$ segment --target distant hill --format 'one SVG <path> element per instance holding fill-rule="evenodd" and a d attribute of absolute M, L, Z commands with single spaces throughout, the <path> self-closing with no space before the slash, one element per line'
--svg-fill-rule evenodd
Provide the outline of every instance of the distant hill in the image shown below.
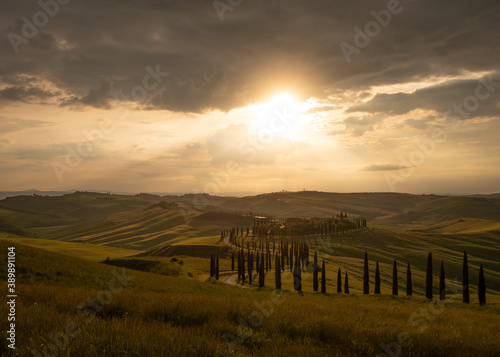
<path fill-rule="evenodd" d="M 24 195 L 33 195 L 56 196 L 61 196 L 65 194 L 71 193 L 76 191 L 41 191 L 34 189 L 28 189 L 30 190 L 16 191 L 0 191 L 0 200 L 8 197 L 12 197 Z"/>
<path fill-rule="evenodd" d="M 470 197 L 404 194 L 400 193 L 332 193 L 312 191 L 281 192 L 242 197 L 224 197 L 195 194 L 164 196 L 149 194 L 126 195 L 90 192 L 76 192 L 59 196 L 21 195 L 0 200 L 0 219 L 5 232 L 68 241 L 82 241 L 141 250 L 155 249 L 167 244 L 179 244 L 186 240 L 198 237 L 217 236 L 222 228 L 232 226 L 253 226 L 253 221 L 246 216 L 250 214 L 277 217 L 329 217 L 342 211 L 350 216 L 362 216 L 368 219 L 368 226 L 378 226 L 402 231 L 433 229 L 440 233 L 453 232 L 482 231 L 495 230 L 500 220 L 500 201 L 495 195 L 484 197 Z M 472 229 L 470 224 L 450 224 L 442 223 L 461 219 L 475 220 Z"/>

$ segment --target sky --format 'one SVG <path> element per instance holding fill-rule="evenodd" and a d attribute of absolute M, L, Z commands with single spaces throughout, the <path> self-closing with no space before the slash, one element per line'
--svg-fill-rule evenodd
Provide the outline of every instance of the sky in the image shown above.
<path fill-rule="evenodd" d="M 212 194 L 314 190 L 334 192 L 485 193 L 500 192 L 500 1 L 458 1 L 392 0 L 388 1 L 220 0 L 211 1 L 125 0 L 69 0 L 9 1 L 0 4 L 0 190 L 109 190 L 117 192 L 202 192 Z"/>

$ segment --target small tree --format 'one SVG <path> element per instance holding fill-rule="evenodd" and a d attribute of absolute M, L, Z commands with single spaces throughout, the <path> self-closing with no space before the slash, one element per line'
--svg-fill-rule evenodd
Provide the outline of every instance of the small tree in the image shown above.
<path fill-rule="evenodd" d="M 469 279 L 468 264 L 468 260 L 466 251 L 464 249 L 463 268 L 463 302 L 465 303 L 469 303 L 470 299 L 469 288 Z"/>
<path fill-rule="evenodd" d="M 344 292 L 347 294 L 349 294 L 349 290 L 348 275 L 347 271 L 346 269 L 345 279 Z"/>
<path fill-rule="evenodd" d="M 220 279 L 219 278 L 219 257 L 217 256 L 216 260 L 215 275 L 216 280 Z"/>
<path fill-rule="evenodd" d="M 408 261 L 407 272 L 407 277 L 406 294 L 408 296 L 412 296 L 412 279 L 410 263 Z"/>
<path fill-rule="evenodd" d="M 322 272 L 321 289 L 321 293 L 326 293 L 326 275 L 325 262 L 323 258 L 322 268 Z"/>
<path fill-rule="evenodd" d="M 379 263 L 377 260 L 376 264 L 375 277 L 375 288 L 374 292 L 375 294 L 379 294 L 381 293 L 380 288 L 381 283 L 380 276 Z"/>
<path fill-rule="evenodd" d="M 367 252 L 365 252 L 364 263 L 363 285 L 363 293 L 365 294 L 369 294 L 369 274 L 368 259 Z"/>
<path fill-rule="evenodd" d="M 313 269 L 313 291 L 317 292 L 318 290 L 318 267 L 317 256 L 317 252 L 316 250 L 314 254 Z"/>
<path fill-rule="evenodd" d="M 398 283 L 397 268 L 397 264 L 396 260 L 394 260 L 393 267 L 393 272 L 392 291 L 392 295 L 398 295 Z"/>
<path fill-rule="evenodd" d="M 432 257 L 432 253 L 429 253 L 428 256 L 427 264 L 426 279 L 426 296 L 428 299 L 432 299 L 433 297 L 432 284 L 433 286 L 433 276 Z"/>
<path fill-rule="evenodd" d="M 478 292 L 478 296 L 480 305 L 485 305 L 486 303 L 486 289 L 484 273 L 483 265 L 481 263 L 479 273 Z"/>
<path fill-rule="evenodd" d="M 337 293 L 341 293 L 342 291 L 342 281 L 341 274 L 341 270 L 339 267 L 338 271 L 337 282 Z"/>
<path fill-rule="evenodd" d="M 232 252 L 231 261 L 231 270 L 234 271 L 234 251 Z"/>
<path fill-rule="evenodd" d="M 445 300 L 446 296 L 445 274 L 444 268 L 444 264 L 443 260 L 441 264 L 440 275 L 440 285 L 439 289 L 440 295 L 440 300 Z"/>

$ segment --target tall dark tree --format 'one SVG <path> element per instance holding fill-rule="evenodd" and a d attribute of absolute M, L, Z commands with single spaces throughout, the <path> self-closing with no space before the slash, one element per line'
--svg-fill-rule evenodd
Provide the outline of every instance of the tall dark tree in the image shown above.
<path fill-rule="evenodd" d="M 326 275 L 325 262 L 323 258 L 322 266 L 322 270 L 321 287 L 321 293 L 326 293 Z"/>
<path fill-rule="evenodd" d="M 409 261 L 408 260 L 407 273 L 407 277 L 406 294 L 408 296 L 412 296 L 412 280 L 411 269 Z"/>
<path fill-rule="evenodd" d="M 463 268 L 463 302 L 465 303 L 469 303 L 470 299 L 469 288 L 469 280 L 468 261 L 467 254 L 465 250 L 464 249 Z"/>
<path fill-rule="evenodd" d="M 345 279 L 344 286 L 344 292 L 347 294 L 349 294 L 349 288 L 348 277 L 348 273 L 346 269 Z"/>
<path fill-rule="evenodd" d="M 485 305 L 486 303 L 486 289 L 484 273 L 483 265 L 481 263 L 479 272 L 478 291 L 478 296 L 480 305 Z"/>
<path fill-rule="evenodd" d="M 264 270 L 264 256 L 265 255 L 261 254 L 261 259 L 259 273 L 259 286 L 260 288 L 264 287 L 265 283 Z"/>
<path fill-rule="evenodd" d="M 249 284 L 252 285 L 253 266 L 253 252 L 252 254 L 249 250 L 247 262 L 248 266 L 248 275 Z"/>
<path fill-rule="evenodd" d="M 232 252 L 231 261 L 231 270 L 234 271 L 234 251 Z"/>
<path fill-rule="evenodd" d="M 440 300 L 445 300 L 446 298 L 446 287 L 445 278 L 444 263 L 442 260 L 441 264 L 440 275 L 440 287 L 439 285 Z"/>
<path fill-rule="evenodd" d="M 219 258 L 217 255 L 216 260 L 215 273 L 215 277 L 217 281 L 219 278 Z"/>
<path fill-rule="evenodd" d="M 339 267 L 338 271 L 337 280 L 337 293 L 341 293 L 342 291 L 342 281 L 341 274 L 341 270 Z"/>
<path fill-rule="evenodd" d="M 393 267 L 393 272 L 392 291 L 392 295 L 398 295 L 398 283 L 397 268 L 397 264 L 396 260 L 394 260 Z"/>
<path fill-rule="evenodd" d="M 275 285 L 277 290 L 280 290 L 281 288 L 281 268 L 280 257 L 276 251 L 275 260 Z"/>
<path fill-rule="evenodd" d="M 214 275 L 214 261 L 213 254 L 211 254 L 210 257 L 210 276 L 213 277 Z"/>
<path fill-rule="evenodd" d="M 301 291 L 302 287 L 301 284 L 301 269 L 298 255 L 295 256 L 294 271 L 294 289 L 298 291 Z"/>
<path fill-rule="evenodd" d="M 313 291 L 317 292 L 318 290 L 318 267 L 317 256 L 317 252 L 316 250 L 314 254 L 313 269 Z"/>
<path fill-rule="evenodd" d="M 375 286 L 374 293 L 377 294 L 381 294 L 380 287 L 381 286 L 380 273 L 379 264 L 377 260 L 376 264 L 375 277 Z"/>
<path fill-rule="evenodd" d="M 365 252 L 364 263 L 363 285 L 363 293 L 365 294 L 369 294 L 369 274 L 368 259 L 367 252 Z"/>
<path fill-rule="evenodd" d="M 245 279 L 246 275 L 245 268 L 245 257 L 243 249 L 242 248 L 241 255 L 242 262 L 241 271 L 242 269 L 241 278 L 242 284 L 245 284 Z"/>
<path fill-rule="evenodd" d="M 432 257 L 432 253 L 429 253 L 428 256 L 427 264 L 426 279 L 426 296 L 429 300 L 433 298 L 433 274 Z"/>

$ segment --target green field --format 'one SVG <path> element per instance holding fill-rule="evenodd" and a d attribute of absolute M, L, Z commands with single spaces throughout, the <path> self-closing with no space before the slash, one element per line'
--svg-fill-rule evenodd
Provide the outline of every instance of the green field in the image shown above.
<path fill-rule="evenodd" d="M 57 341 L 63 346 L 67 345 L 62 355 L 75 355 L 85 350 L 85 356 L 192 356 L 226 356 L 234 348 L 234 355 L 254 355 L 274 356 L 286 354 L 324 356 L 351 356 L 384 354 L 384 345 L 397 350 L 396 340 L 402 343 L 402 355 L 495 356 L 500 350 L 500 341 L 496 338 L 497 328 L 500 323 L 499 304 L 478 305 L 473 303 L 469 305 L 450 299 L 446 303 L 430 302 L 421 297 L 364 296 L 355 292 L 348 295 L 329 292 L 325 295 L 311 292 L 298 293 L 285 287 L 278 296 L 270 286 L 262 289 L 243 289 L 213 281 L 201 282 L 194 278 L 166 276 L 127 269 L 124 275 L 134 278 L 124 279 L 126 285 L 118 289 L 115 278 L 115 292 L 104 296 L 100 290 L 109 287 L 115 267 L 2 240 L 0 244 L 2 254 L 6 254 L 6 247 L 12 245 L 16 247 L 18 269 L 22 272 L 17 283 L 17 356 L 31 356 L 34 349 L 40 352 L 48 345 L 54 344 L 50 336 L 59 336 L 70 325 L 72 334 Z M 86 310 L 87 314 L 79 315 L 77 309 L 83 302 L 94 307 Z M 2 344 L 2 355 L 14 355 Z M 6 315 L 8 306 L 2 305 L 2 316 Z"/>
<path fill-rule="evenodd" d="M 17 255 L 17 355 L 2 345 L 1 355 L 31 356 L 56 343 L 51 339 L 73 323 L 79 327 L 78 334 L 56 341 L 66 346 L 58 355 L 113 356 L 203 356 L 250 355 L 373 356 L 394 353 L 400 348 L 402 356 L 500 356 L 500 343 L 497 337 L 500 324 L 500 244 L 499 199 L 494 199 L 394 194 L 335 194 L 316 192 L 283 192 L 242 198 L 208 198 L 212 204 L 204 210 L 188 206 L 194 195 L 163 197 L 148 195 L 128 196 L 80 193 L 58 197 L 24 196 L 0 201 L 0 248 L 5 258 L 7 246 L 15 246 Z M 296 236 L 295 240 L 307 242 L 310 248 L 310 262 L 315 248 L 326 265 L 326 294 L 313 292 L 311 267 L 302 269 L 302 292 L 293 291 L 293 275 L 286 270 L 282 276 L 282 289 L 277 296 L 274 287 L 274 270 L 266 273 L 265 288 L 258 288 L 256 276 L 252 285 L 235 282 L 231 261 L 232 248 L 221 241 L 221 229 L 231 227 L 252 227 L 253 221 L 246 213 L 282 217 L 330 216 L 339 211 L 370 217 L 367 229 L 327 236 Z M 427 253 L 433 254 L 434 296 L 438 298 L 439 268 L 443 260 L 446 274 L 447 299 L 443 302 L 424 298 Z M 461 297 L 462 260 L 464 250 L 468 252 L 471 304 L 462 304 Z M 477 294 L 479 264 L 484 265 L 487 305 L 479 306 Z M 362 295 L 363 259 L 366 251 L 369 259 L 370 295 Z M 337 293 L 337 270 L 349 275 L 350 294 Z M 221 279 L 217 281 L 209 275 L 210 254 L 219 255 Z M 391 296 L 393 260 L 397 260 L 399 297 Z M 381 295 L 373 295 L 375 264 L 378 260 L 381 273 Z M 405 297 L 407 262 L 412 267 L 413 297 Z M 123 276 L 134 276 L 132 280 L 110 292 L 102 291 L 123 280 Z M 2 289 L 7 290 L 5 265 L 1 265 Z M 8 312 L 8 305 L 2 305 L 2 317 Z M 234 285 L 223 283 L 228 278 Z"/>

